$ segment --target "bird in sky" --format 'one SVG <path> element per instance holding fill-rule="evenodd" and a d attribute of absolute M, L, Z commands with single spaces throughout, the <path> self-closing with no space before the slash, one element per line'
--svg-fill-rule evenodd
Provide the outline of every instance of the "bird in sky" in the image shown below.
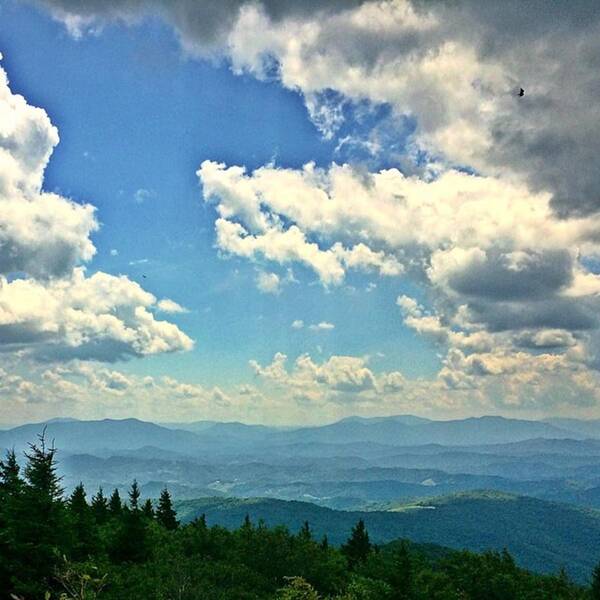
<path fill-rule="evenodd" d="M 524 89 L 521 86 L 519 93 L 519 97 L 523 97 L 525 93 Z"/>

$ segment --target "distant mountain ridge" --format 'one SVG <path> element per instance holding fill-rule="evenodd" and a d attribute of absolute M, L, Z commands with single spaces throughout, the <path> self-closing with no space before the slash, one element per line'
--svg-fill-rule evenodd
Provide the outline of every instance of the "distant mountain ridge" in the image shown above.
<path fill-rule="evenodd" d="M 188 430 L 183 424 L 164 426 L 132 418 L 119 420 L 109 419 L 90 421 L 66 419 L 53 419 L 44 423 L 27 424 L 0 432 L 0 447 L 26 447 L 46 426 L 46 437 L 55 440 L 57 447 L 65 451 L 130 450 L 150 446 L 189 454 L 213 446 L 238 450 L 242 447 L 252 447 L 257 444 L 277 446 L 298 443 L 346 444 L 351 443 L 370 443 L 397 446 L 422 446 L 428 444 L 439 444 L 449 446 L 466 446 L 515 443 L 534 438 L 551 439 L 584 439 L 591 436 L 581 432 L 586 428 L 581 421 L 578 429 L 570 419 L 563 427 L 549 422 L 512 419 L 494 416 L 445 421 L 434 421 L 408 415 L 386 417 L 349 417 L 328 425 L 284 429 L 260 425 L 248 425 L 237 422 L 199 422 L 188 424 Z"/>
<path fill-rule="evenodd" d="M 92 421 L 68 420 L 53 420 L 43 423 L 24 425 L 0 432 L 0 447 L 20 449 L 28 447 L 29 443 L 37 441 L 38 436 L 44 431 L 47 442 L 52 443 L 61 451 L 91 452 L 106 449 L 117 451 L 138 448 L 152 445 L 169 450 L 179 450 L 183 452 L 194 450 L 199 444 L 199 438 L 193 433 L 180 430 L 170 430 L 152 423 L 130 418 L 121 420 L 107 419 Z"/>

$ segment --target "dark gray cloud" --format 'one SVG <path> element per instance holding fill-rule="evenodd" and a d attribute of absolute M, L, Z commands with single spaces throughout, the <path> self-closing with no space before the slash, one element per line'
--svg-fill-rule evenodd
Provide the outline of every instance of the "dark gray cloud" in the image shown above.
<path fill-rule="evenodd" d="M 448 280 L 448 284 L 454 291 L 464 295 L 500 301 L 511 300 L 533 300 L 547 297 L 572 283 L 572 258 L 569 252 L 565 250 L 534 252 L 521 255 L 517 264 L 511 256 L 497 251 L 488 252 L 485 260 L 453 274 Z"/>
<path fill-rule="evenodd" d="M 208 52 L 219 48 L 225 37 L 233 26 L 242 7 L 254 3 L 247 0 L 29 0 L 49 9 L 54 15 L 75 27 L 79 18 L 84 29 L 86 25 L 97 26 L 109 21 L 118 20 L 130 23 L 149 16 L 159 16 L 174 27 L 187 47 Z M 277 21 L 290 16 L 309 16 L 317 12 L 323 13 L 351 8 L 363 3 L 359 0 L 264 0 L 260 3 L 272 20 Z"/>
<path fill-rule="evenodd" d="M 474 317 L 474 321 L 484 324 L 489 331 L 496 332 L 525 329 L 548 328 L 563 329 L 569 331 L 583 331 L 598 328 L 598 311 L 596 306 L 578 299 L 559 297 L 534 302 L 483 302 L 479 301 L 469 302 L 468 306 Z"/>
<path fill-rule="evenodd" d="M 600 169 L 594 168 L 600 149 L 600 3 L 594 0 L 577 0 L 570 2 L 547 0 L 493 2 L 463 1 L 439 4 L 435 10 L 443 14 L 449 27 L 458 37 L 470 40 L 483 60 L 497 61 L 511 71 L 515 85 L 525 88 L 525 96 L 514 103 L 514 109 L 498 116 L 493 127 L 493 145 L 490 152 L 490 160 L 498 165 L 525 174 L 533 188 L 550 190 L 553 194 L 553 205 L 558 214 L 564 217 L 594 213 L 600 210 Z"/>

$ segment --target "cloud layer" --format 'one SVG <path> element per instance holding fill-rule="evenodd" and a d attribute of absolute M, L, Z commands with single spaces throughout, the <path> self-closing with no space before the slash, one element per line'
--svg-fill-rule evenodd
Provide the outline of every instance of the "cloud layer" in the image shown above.
<path fill-rule="evenodd" d="M 270 365 L 251 364 L 259 380 L 290 390 L 299 403 L 386 402 L 423 398 L 440 407 L 556 407 L 566 402 L 586 408 L 597 402 L 600 333 L 599 310 L 600 170 L 594 167 L 600 150 L 600 13 L 595 2 L 423 2 L 415 0 L 300 2 L 113 0 L 39 0 L 77 36 L 115 20 L 130 24 L 157 15 L 174 27 L 188 55 L 225 57 L 234 72 L 276 81 L 303 96 L 308 114 L 325 138 L 336 141 L 339 149 L 361 148 L 367 167 L 336 163 L 322 169 L 309 162 L 299 170 L 268 165 L 256 170 L 205 160 L 198 171 L 205 199 L 216 209 L 215 234 L 218 251 L 260 264 L 256 284 L 264 293 L 279 294 L 283 280 L 276 270 L 302 264 L 329 290 L 342 285 L 351 270 L 398 281 L 407 277 L 421 288 L 419 299 L 398 294 L 397 319 L 439 348 L 442 365 L 435 381 L 407 383 L 399 372 L 376 374 L 362 358 L 332 356 L 320 365 L 304 354 L 288 369 L 286 356 L 278 353 Z M 26 284 L 55 298 L 61 285 L 82 287 L 86 276 L 74 267 L 94 255 L 89 236 L 96 226 L 93 209 L 41 192 L 42 170 L 58 138 L 43 111 L 29 107 L 5 88 L 2 112 L 15 115 L 15 128 L 0 132 L 0 190 L 8 200 L 0 220 L 0 272 L 26 271 L 28 282 L 4 280 L 0 301 Z M 86 350 L 88 331 L 124 345 L 124 355 L 178 349 L 192 344 L 180 331 L 152 319 L 154 299 L 130 287 L 131 305 L 105 309 L 117 318 L 118 328 L 99 323 L 95 302 L 74 309 L 90 315 L 84 327 L 17 317 L 14 302 L 4 312 L 37 343 Z M 52 243 L 37 245 L 19 226 L 25 210 L 51 234 Z"/>
<path fill-rule="evenodd" d="M 467 165 L 489 175 L 525 177 L 533 191 L 543 190 L 552 194 L 552 206 L 561 215 L 586 214 L 600 209 L 598 169 L 591 168 L 600 149 L 599 88 L 600 13 L 594 0 L 568 2 L 504 2 L 500 5 L 466 0 L 451 3 L 398 0 L 363 2 L 332 0 L 327 2 L 269 1 L 258 2 L 178 0 L 174 2 L 131 0 L 97 1 L 39 0 L 73 31 L 78 34 L 112 20 L 134 23 L 150 15 L 162 17 L 175 28 L 185 49 L 192 54 L 227 56 L 236 72 L 249 72 L 258 77 L 272 77 L 274 72 L 284 86 L 302 92 L 314 121 L 329 138 L 343 122 L 343 105 L 364 101 L 391 106 L 396 116 L 416 119 L 415 145 L 453 164 Z M 372 131 L 365 141 L 373 148 L 381 144 L 381 131 Z M 523 99 L 516 96 L 520 86 L 527 90 Z"/>

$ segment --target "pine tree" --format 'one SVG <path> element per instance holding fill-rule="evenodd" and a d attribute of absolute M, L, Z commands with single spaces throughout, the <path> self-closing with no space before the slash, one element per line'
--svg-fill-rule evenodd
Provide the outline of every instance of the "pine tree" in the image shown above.
<path fill-rule="evenodd" d="M 142 513 L 145 517 L 149 519 L 153 519 L 155 515 L 155 514 L 152 502 L 149 498 L 144 503 L 142 507 Z"/>
<path fill-rule="evenodd" d="M 11 588 L 11 574 L 18 569 L 18 557 L 23 554 L 20 550 L 21 546 L 18 529 L 19 525 L 18 517 L 20 512 L 25 482 L 20 478 L 20 469 L 14 450 L 8 450 L 5 460 L 0 460 L 0 590 L 7 590 Z"/>
<path fill-rule="evenodd" d="M 140 489 L 135 479 L 129 491 L 130 506 L 130 510 L 123 511 L 120 520 L 120 525 L 118 529 L 110 552 L 114 560 L 118 562 L 142 562 L 146 559 L 149 550 L 147 541 L 146 520 L 139 507 Z"/>
<path fill-rule="evenodd" d="M 137 480 L 134 479 L 129 492 L 129 506 L 132 511 L 139 511 L 139 501 L 141 493 Z"/>
<path fill-rule="evenodd" d="M 94 519 L 91 507 L 87 503 L 85 488 L 81 482 L 73 491 L 68 501 L 69 514 L 73 532 L 72 549 L 72 554 L 73 558 L 79 561 L 84 560 L 94 551 Z"/>
<path fill-rule="evenodd" d="M 0 493 L 5 498 L 12 495 L 17 495 L 22 491 L 24 483 L 20 476 L 20 467 L 17 461 L 14 449 L 7 451 L 5 461 L 0 460 Z"/>
<path fill-rule="evenodd" d="M 58 502 L 62 502 L 63 489 L 60 485 L 61 478 L 57 475 L 55 458 L 56 450 L 54 446 L 47 447 L 45 440 L 45 430 L 39 437 L 39 445 L 31 443 L 29 453 L 24 453 L 27 459 L 27 463 L 25 469 L 25 476 L 27 481 L 28 487 L 42 498 L 49 503 Z"/>
<path fill-rule="evenodd" d="M 85 489 L 81 481 L 74 489 L 68 501 L 68 505 L 71 512 L 73 514 L 81 515 L 86 513 L 89 511 L 89 507 L 87 503 Z"/>
<path fill-rule="evenodd" d="M 178 522 L 176 519 L 176 511 L 173 509 L 171 497 L 166 487 L 165 487 L 161 493 L 156 512 L 157 521 L 168 530 L 175 530 L 178 526 Z"/>
<path fill-rule="evenodd" d="M 327 551 L 329 548 L 329 543 L 327 535 L 325 533 L 322 538 L 320 543 L 320 547 L 323 551 Z"/>
<path fill-rule="evenodd" d="M 409 549 L 407 544 L 404 540 L 395 552 L 393 558 L 393 568 L 390 575 L 390 581 L 392 588 L 391 600 L 405 600 L 412 598 L 413 576 L 413 572 Z"/>
<path fill-rule="evenodd" d="M 97 492 L 92 498 L 91 505 L 92 513 L 94 516 L 96 523 L 100 525 L 104 524 L 107 520 L 109 511 L 109 505 L 107 500 L 103 493 L 102 487 L 100 487 Z"/>
<path fill-rule="evenodd" d="M 364 522 L 361 518 L 353 528 L 350 536 L 346 543 L 341 548 L 342 552 L 347 558 L 350 568 L 352 569 L 359 564 L 364 562 L 372 550 L 372 546 L 370 542 L 368 533 L 365 526 Z"/>
<path fill-rule="evenodd" d="M 14 551 L 15 556 L 20 565 L 13 578 L 15 594 L 35 598 L 43 596 L 44 590 L 51 585 L 58 558 L 57 548 L 67 548 L 69 535 L 67 515 L 62 497 L 62 490 L 59 477 L 56 471 L 55 448 L 46 444 L 45 431 L 39 437 L 39 444 L 30 444 L 30 449 L 25 454 L 27 461 L 24 471 L 25 479 L 22 501 L 16 515 L 18 544 Z"/>
<path fill-rule="evenodd" d="M 298 536 L 300 540 L 305 541 L 307 542 L 312 540 L 312 534 L 309 523 L 308 521 L 304 521 L 304 522 L 299 532 Z"/>
<path fill-rule="evenodd" d="M 112 517 L 117 517 L 121 515 L 123 507 L 118 489 L 115 488 L 110 498 L 108 508 L 109 508 L 109 512 Z"/>

